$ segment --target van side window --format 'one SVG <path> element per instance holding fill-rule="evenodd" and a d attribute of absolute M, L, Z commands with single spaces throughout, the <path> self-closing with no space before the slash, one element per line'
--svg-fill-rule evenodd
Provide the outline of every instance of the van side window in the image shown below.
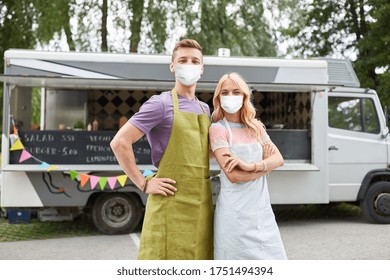
<path fill-rule="evenodd" d="M 338 97 L 329 97 L 328 102 L 328 116 L 329 126 L 335 128 L 354 131 L 370 133 L 376 134 L 380 132 L 380 128 L 379 121 L 373 100 L 369 98 Z"/>

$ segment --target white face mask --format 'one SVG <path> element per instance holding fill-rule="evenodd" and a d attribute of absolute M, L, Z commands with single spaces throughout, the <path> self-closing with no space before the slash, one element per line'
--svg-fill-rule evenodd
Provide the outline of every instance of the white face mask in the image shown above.
<path fill-rule="evenodd" d="M 190 86 L 194 84 L 200 79 L 202 70 L 202 66 L 201 65 L 183 64 L 174 64 L 175 77 L 180 81 L 183 85 Z"/>
<path fill-rule="evenodd" d="M 224 110 L 225 111 L 230 114 L 233 114 L 239 111 L 243 104 L 243 96 L 221 96 L 221 106 Z"/>

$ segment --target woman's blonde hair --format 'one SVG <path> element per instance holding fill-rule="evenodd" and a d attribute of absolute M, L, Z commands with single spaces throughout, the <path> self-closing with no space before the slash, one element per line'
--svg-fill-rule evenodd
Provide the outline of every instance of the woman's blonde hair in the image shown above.
<path fill-rule="evenodd" d="M 261 134 L 260 127 L 264 125 L 255 118 L 256 112 L 252 102 L 253 97 L 251 91 L 248 86 L 246 82 L 238 73 L 232 72 L 223 75 L 220 79 L 217 85 L 214 93 L 213 102 L 214 110 L 212 114 L 212 121 L 216 122 L 224 118 L 224 111 L 221 106 L 220 98 L 221 90 L 223 83 L 227 80 L 232 80 L 237 85 L 240 90 L 240 92 L 244 94 L 243 99 L 243 105 L 240 111 L 240 116 L 241 120 L 245 125 L 249 127 L 258 140 L 261 141 Z"/>

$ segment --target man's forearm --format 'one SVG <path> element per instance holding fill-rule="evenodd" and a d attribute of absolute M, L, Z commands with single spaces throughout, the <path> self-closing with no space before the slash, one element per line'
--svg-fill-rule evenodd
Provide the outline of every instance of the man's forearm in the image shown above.
<path fill-rule="evenodd" d="M 133 183 L 141 189 L 144 183 L 144 177 L 138 168 L 137 164 L 136 163 L 132 145 L 128 143 L 124 144 L 118 144 L 114 143 L 112 146 L 112 149 L 117 160 L 120 165 L 125 173 L 130 179 Z"/>

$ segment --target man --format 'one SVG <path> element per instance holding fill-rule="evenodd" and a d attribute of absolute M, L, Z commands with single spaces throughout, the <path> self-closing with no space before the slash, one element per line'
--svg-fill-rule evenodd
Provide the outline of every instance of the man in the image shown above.
<path fill-rule="evenodd" d="M 194 40 L 184 39 L 175 45 L 169 67 L 170 71 L 175 74 L 176 79 L 174 90 L 151 97 L 129 121 L 118 132 L 111 143 L 111 147 L 119 163 L 131 181 L 144 192 L 149 193 L 143 225 L 138 259 L 213 259 L 213 239 L 212 235 L 213 217 L 213 208 L 210 182 L 208 132 L 210 121 L 210 111 L 207 104 L 198 100 L 195 95 L 196 84 L 203 72 L 203 59 L 201 46 Z M 156 176 L 147 181 L 136 166 L 132 144 L 140 139 L 145 133 L 151 147 L 152 162 L 158 169 Z"/>

